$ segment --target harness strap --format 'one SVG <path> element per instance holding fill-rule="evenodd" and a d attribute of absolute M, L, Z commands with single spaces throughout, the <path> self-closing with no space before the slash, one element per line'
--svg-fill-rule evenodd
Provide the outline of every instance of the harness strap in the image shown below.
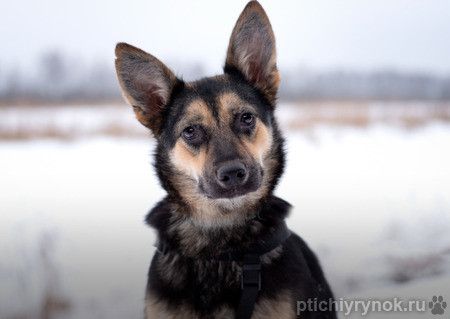
<path fill-rule="evenodd" d="M 255 254 L 245 254 L 243 260 L 242 272 L 241 279 L 241 290 L 242 290 L 240 299 L 236 313 L 236 319 L 250 319 L 254 310 L 257 298 L 261 289 L 261 265 L 260 256 Z"/>

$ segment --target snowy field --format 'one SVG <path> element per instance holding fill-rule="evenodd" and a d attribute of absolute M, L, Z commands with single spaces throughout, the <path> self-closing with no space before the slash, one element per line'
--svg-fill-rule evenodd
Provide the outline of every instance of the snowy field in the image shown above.
<path fill-rule="evenodd" d="M 60 298 L 61 310 L 59 318 L 141 318 L 146 275 L 153 252 L 154 233 L 142 223 L 146 212 L 164 195 L 153 172 L 150 155 L 155 144 L 134 121 L 128 109 L 113 107 L 95 111 L 86 107 L 72 108 L 67 107 L 56 116 L 52 109 L 45 111 L 7 108 L 0 112 L 0 133 L 6 134 L 14 131 L 0 142 L 0 319 L 38 318 L 32 315 L 42 311 L 42 302 L 50 294 Z M 337 296 L 341 298 L 390 299 L 395 297 L 430 300 L 433 295 L 441 295 L 450 303 L 450 125 L 422 106 L 406 110 L 403 106 L 395 106 L 398 113 L 410 112 L 408 121 L 381 105 L 375 105 L 358 115 L 353 112 L 345 118 L 356 119 L 330 126 L 329 112 L 316 112 L 287 106 L 279 109 L 279 116 L 287 138 L 288 166 L 276 194 L 292 203 L 294 208 L 288 220 L 289 227 L 304 237 L 318 254 Z M 368 318 L 434 318 L 428 310 L 424 313 L 372 313 Z M 37 134 L 38 139 L 28 136 L 39 130 L 53 134 Z"/>

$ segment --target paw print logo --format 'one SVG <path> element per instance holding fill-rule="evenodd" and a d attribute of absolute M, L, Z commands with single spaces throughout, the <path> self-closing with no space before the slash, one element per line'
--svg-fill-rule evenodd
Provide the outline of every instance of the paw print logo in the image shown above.
<path fill-rule="evenodd" d="M 429 302 L 429 308 L 431 309 L 431 313 L 434 315 L 443 315 L 447 306 L 447 303 L 444 301 L 442 296 L 436 297 L 438 296 L 433 296 L 432 301 Z"/>

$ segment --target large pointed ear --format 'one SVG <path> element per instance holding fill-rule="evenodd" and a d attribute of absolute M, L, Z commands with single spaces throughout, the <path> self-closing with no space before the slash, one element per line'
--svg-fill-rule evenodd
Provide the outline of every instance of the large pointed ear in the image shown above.
<path fill-rule="evenodd" d="M 269 20 L 262 6 L 256 1 L 250 1 L 241 14 L 234 28 L 231 36 L 227 53 L 225 68 L 225 73 L 234 69 L 238 69 L 247 80 L 261 91 L 273 105 L 275 101 L 277 92 L 279 86 L 280 78 L 276 63 L 276 47 L 274 34 Z"/>
<path fill-rule="evenodd" d="M 118 43 L 115 52 L 116 58 L 115 63 L 117 75 L 122 91 L 123 95 L 126 100 L 133 108 L 137 118 L 143 125 L 151 129 L 156 136 L 159 136 L 162 123 L 162 114 L 165 107 L 169 101 L 173 88 L 178 81 L 176 77 L 163 63 L 153 56 L 137 48 L 125 43 Z"/>

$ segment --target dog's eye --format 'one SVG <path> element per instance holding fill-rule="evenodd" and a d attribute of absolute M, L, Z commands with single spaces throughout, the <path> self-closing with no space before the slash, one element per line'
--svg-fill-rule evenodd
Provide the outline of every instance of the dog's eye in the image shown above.
<path fill-rule="evenodd" d="M 240 126 L 244 129 L 246 130 L 251 129 L 254 127 L 255 123 L 255 117 L 253 114 L 246 112 L 248 113 L 243 113 L 240 117 Z"/>
<path fill-rule="evenodd" d="M 241 123 L 245 125 L 250 126 L 254 124 L 254 116 L 250 113 L 245 113 L 241 115 Z"/>
<path fill-rule="evenodd" d="M 193 125 L 185 128 L 182 133 L 182 136 L 186 142 L 193 145 L 197 145 L 201 144 L 204 140 L 205 137 L 205 133 L 202 127 L 198 125 Z"/>

